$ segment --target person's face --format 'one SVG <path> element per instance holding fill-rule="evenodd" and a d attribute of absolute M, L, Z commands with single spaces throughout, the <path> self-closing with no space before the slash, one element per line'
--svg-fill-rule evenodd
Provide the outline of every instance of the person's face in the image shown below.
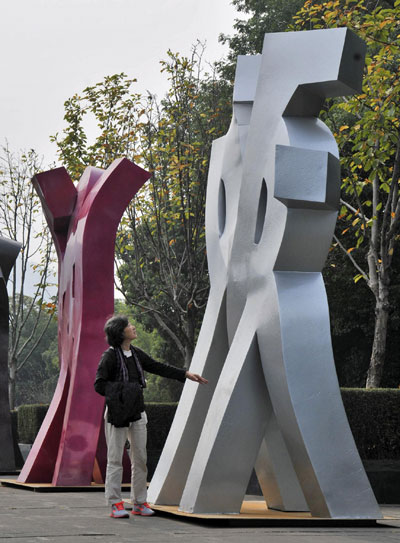
<path fill-rule="evenodd" d="M 137 338 L 137 335 L 135 326 L 133 324 L 129 323 L 127 327 L 124 330 L 124 339 L 133 340 Z"/>

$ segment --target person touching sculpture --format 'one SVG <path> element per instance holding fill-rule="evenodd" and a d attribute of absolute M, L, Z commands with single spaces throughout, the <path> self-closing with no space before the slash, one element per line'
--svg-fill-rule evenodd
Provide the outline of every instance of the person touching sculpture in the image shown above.
<path fill-rule="evenodd" d="M 122 460 L 126 439 L 130 444 L 130 457 L 132 469 L 131 487 L 132 515 L 152 516 L 154 512 L 147 503 L 147 454 L 146 450 L 147 434 L 147 417 L 144 406 L 143 390 L 146 386 L 144 371 L 183 382 L 187 379 L 205 385 L 208 381 L 201 376 L 176 367 L 155 361 L 145 352 L 130 343 L 137 338 L 136 327 L 124 315 L 116 315 L 107 320 L 104 329 L 109 347 L 102 355 L 97 371 L 94 385 L 95 391 L 106 398 L 105 423 L 105 431 L 107 446 L 107 464 L 105 484 L 105 496 L 107 504 L 111 506 L 111 518 L 125 518 L 130 516 L 124 507 L 121 495 L 121 486 L 123 469 Z"/>

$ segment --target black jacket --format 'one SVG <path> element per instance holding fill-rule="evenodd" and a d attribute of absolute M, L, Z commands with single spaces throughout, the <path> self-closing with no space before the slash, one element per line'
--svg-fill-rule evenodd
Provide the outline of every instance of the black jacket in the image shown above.
<path fill-rule="evenodd" d="M 108 409 L 108 414 L 107 421 L 117 427 L 129 426 L 129 423 L 135 420 L 139 420 L 144 409 L 143 391 L 138 379 L 133 377 L 129 372 L 129 382 L 117 381 L 118 366 L 116 352 L 111 346 L 102 355 L 97 371 L 94 386 L 97 393 L 106 397 L 106 402 Z M 184 382 L 185 378 L 186 370 L 158 362 L 152 358 L 147 353 L 134 346 L 135 353 L 144 371 L 165 377 L 174 379 Z"/>
<path fill-rule="evenodd" d="M 105 396 L 108 409 L 107 416 L 108 422 L 117 427 L 122 427 L 129 426 L 130 422 L 140 419 L 143 408 L 143 397 L 142 388 L 138 382 L 127 382 L 119 381 L 111 382 L 106 383 L 106 391 Z"/>

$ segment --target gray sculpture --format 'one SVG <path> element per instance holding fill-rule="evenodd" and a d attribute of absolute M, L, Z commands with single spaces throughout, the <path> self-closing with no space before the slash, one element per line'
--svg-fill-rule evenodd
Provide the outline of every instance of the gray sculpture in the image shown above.
<path fill-rule="evenodd" d="M 207 201 L 206 230 L 211 286 L 209 301 L 190 370 L 203 374 L 214 385 L 198 389 L 187 382 L 162 456 L 149 489 L 149 501 L 160 504 L 179 504 L 182 511 L 201 513 L 236 513 L 240 511 L 251 471 L 255 467 L 268 506 L 284 510 L 310 510 L 313 516 L 340 518 L 382 518 L 357 451 L 342 404 L 332 353 L 328 307 L 321 272 L 331 241 L 336 221 L 340 187 L 340 170 L 336 143 L 329 130 L 317 117 L 326 97 L 353 93 L 361 88 L 365 44 L 346 28 L 266 35 L 262 57 L 239 57 L 235 83 L 232 124 L 226 136 L 214 142 L 210 166 Z"/>
<path fill-rule="evenodd" d="M 9 381 L 8 376 L 8 350 L 9 328 L 9 300 L 6 286 L 12 267 L 13 267 L 21 248 L 21 244 L 0 236 L 0 444 L 0 472 L 11 472 L 21 465 L 22 458 L 15 438 L 12 431 L 10 411 L 8 385 Z"/>

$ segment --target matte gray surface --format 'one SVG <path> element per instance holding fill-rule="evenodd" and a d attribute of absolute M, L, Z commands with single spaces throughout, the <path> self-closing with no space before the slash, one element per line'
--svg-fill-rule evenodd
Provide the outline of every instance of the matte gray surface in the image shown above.
<path fill-rule="evenodd" d="M 21 459 L 17 444 L 14 442 L 11 423 L 8 386 L 9 386 L 8 361 L 9 325 L 9 300 L 7 290 L 7 282 L 12 268 L 16 260 L 22 245 L 16 241 L 10 240 L 0 236 L 0 445 L 0 471 L 14 471 L 19 464 Z"/>
<path fill-rule="evenodd" d="M 229 134 L 214 143 L 209 174 L 206 227 L 211 284 L 210 298 L 191 369 L 210 378 L 210 385 L 201 389 L 186 383 L 173 426 L 149 491 L 150 501 L 168 504 L 179 503 L 182 510 L 195 513 L 239 512 L 251 471 L 255 465 L 267 504 L 278 509 L 309 509 L 314 516 L 345 518 L 377 518 L 381 515 L 358 454 L 342 404 L 332 353 L 328 307 L 321 272 L 333 235 L 339 202 L 340 176 L 337 145 L 328 128 L 316 118 L 326 97 L 352 93 L 361 89 L 365 44 L 356 36 L 343 27 L 339 29 L 265 35 L 262 57 L 239 57 L 234 94 L 234 114 Z"/>
<path fill-rule="evenodd" d="M 233 233 L 235 228 L 242 171 L 241 165 L 247 132 L 245 121 L 249 122 L 257 77 L 247 78 L 241 76 L 241 70 L 248 75 L 249 69 L 257 70 L 259 63 L 250 57 L 250 66 L 246 65 L 249 58 L 239 57 L 236 77 L 240 79 L 241 89 L 234 89 L 241 101 L 234 101 L 232 123 L 226 136 L 214 141 L 210 163 L 206 211 L 206 234 L 211 288 L 208 302 L 196 348 L 191 365 L 191 371 L 201 374 L 209 380 L 208 386 L 201 387 L 189 381 L 185 384 L 175 417 L 158 465 L 151 482 L 148 495 L 150 502 L 169 505 L 179 505 L 196 448 L 213 394 L 229 350 L 229 345 L 227 333 L 226 294 L 228 271 Z M 240 124 L 236 114 L 239 107 Z"/>
<path fill-rule="evenodd" d="M 99 492 L 84 492 L 48 493 L 34 492 L 0 486 L 0 542 L 5 543 L 143 543 L 312 543 L 392 543 L 400 541 L 400 507 L 384 507 L 385 514 L 393 517 L 397 520 L 380 521 L 376 527 L 321 527 L 309 526 L 301 527 L 285 526 L 263 527 L 230 527 L 185 521 L 172 517 L 157 515 L 150 517 L 132 516 L 128 519 L 113 519 L 109 517 L 110 509 L 105 504 L 103 495 Z M 123 493 L 123 499 L 129 499 L 129 493 Z"/>

